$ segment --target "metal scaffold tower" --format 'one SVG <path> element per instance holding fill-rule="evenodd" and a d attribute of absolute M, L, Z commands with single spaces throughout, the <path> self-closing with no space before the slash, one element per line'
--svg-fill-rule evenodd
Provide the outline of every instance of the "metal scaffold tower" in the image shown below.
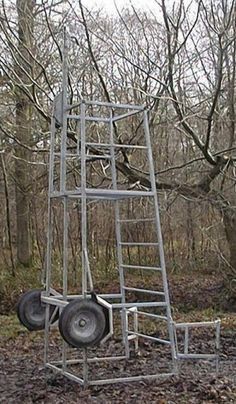
<path fill-rule="evenodd" d="M 45 328 L 45 362 L 46 366 L 84 385 L 97 385 L 119 382 L 135 381 L 170 376 L 176 373 L 176 363 L 179 358 L 176 347 L 176 326 L 172 321 L 164 254 L 155 176 L 149 128 L 148 111 L 142 106 L 83 100 L 73 104 L 68 102 L 68 76 L 67 43 L 65 39 L 62 92 L 54 99 L 51 129 L 48 208 L 48 234 L 46 268 L 46 284 L 45 291 L 36 293 L 31 300 L 37 306 L 39 298 L 46 307 L 45 314 L 38 310 L 33 329 L 37 329 L 37 321 L 42 321 Z M 111 224 L 115 229 L 113 234 L 117 253 L 114 265 L 117 269 L 117 281 L 120 291 L 112 290 L 111 284 L 108 291 L 97 290 L 94 280 L 94 274 L 100 277 L 90 253 L 91 231 L 92 224 L 88 221 L 91 206 L 106 217 L 106 211 L 112 216 Z M 75 211 L 78 217 L 77 257 L 79 256 L 77 272 L 70 272 L 71 229 L 75 226 L 73 219 Z M 53 248 L 54 239 L 59 237 L 57 227 L 63 228 L 61 245 L 62 261 L 61 268 Z M 139 164 L 139 182 L 130 169 L 130 159 Z M 55 347 L 55 328 L 53 324 L 57 319 L 59 323 L 58 343 Z M 73 275 L 79 287 L 70 292 L 70 279 Z M 60 212 L 60 225 L 56 222 L 55 211 Z M 99 183 L 97 174 L 99 170 L 103 173 L 103 179 Z M 147 361 L 155 355 L 156 361 L 149 365 Z M 186 340 L 184 354 L 188 355 L 188 340 Z M 24 312 L 23 322 L 30 329 Z M 117 367 L 117 361 L 123 361 L 125 365 Z M 131 127 L 131 132 L 127 134 L 127 127 Z M 101 362 L 105 362 L 106 366 L 100 367 Z M 134 360 L 137 365 L 130 367 Z M 187 324 L 181 324 L 186 330 Z"/>

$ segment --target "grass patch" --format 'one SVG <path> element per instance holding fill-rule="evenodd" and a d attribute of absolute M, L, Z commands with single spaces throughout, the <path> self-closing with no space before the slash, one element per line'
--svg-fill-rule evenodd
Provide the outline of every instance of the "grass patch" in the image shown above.
<path fill-rule="evenodd" d="M 21 268 L 21 267 L 16 270 L 15 276 L 12 276 L 10 273 L 3 270 L 0 273 L 0 314 L 8 314 L 14 311 L 16 303 L 20 294 L 25 291 L 35 288 L 41 288 L 40 275 L 40 271 L 35 268 Z"/>
<path fill-rule="evenodd" d="M 26 328 L 20 324 L 20 323 L 16 315 L 11 315 L 5 316 L 7 315 L 1 315 L 0 318 L 0 338 L 1 340 L 5 340 L 16 339 L 20 333 L 24 333 L 26 332 Z"/>

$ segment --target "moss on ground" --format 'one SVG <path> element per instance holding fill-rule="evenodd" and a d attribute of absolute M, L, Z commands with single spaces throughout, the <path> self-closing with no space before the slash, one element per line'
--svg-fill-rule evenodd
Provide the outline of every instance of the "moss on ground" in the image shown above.
<path fill-rule="evenodd" d="M 26 328 L 21 325 L 16 315 L 14 314 L 10 314 L 12 315 L 1 315 L 0 318 L 0 340 L 2 341 L 12 339 L 16 339 L 19 335 L 19 334 L 27 332 Z"/>

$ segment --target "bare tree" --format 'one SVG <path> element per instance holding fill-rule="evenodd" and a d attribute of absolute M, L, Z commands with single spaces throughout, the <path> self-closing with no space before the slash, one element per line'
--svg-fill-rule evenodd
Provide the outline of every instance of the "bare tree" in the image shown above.
<path fill-rule="evenodd" d="M 170 126 L 174 136 L 169 143 L 168 149 L 175 158 L 165 167 L 159 170 L 159 180 L 157 184 L 159 190 L 171 190 L 189 200 L 211 204 L 222 216 L 229 249 L 229 272 L 233 277 L 236 269 L 234 189 L 235 112 L 234 108 L 235 98 L 235 28 L 236 8 L 235 1 L 208 2 L 199 1 L 192 9 L 181 0 L 174 3 L 172 9 L 162 0 L 161 9 L 163 17 L 163 25 L 159 22 L 149 20 L 152 24 L 152 38 L 145 22 L 145 15 L 141 16 L 133 7 L 133 16 L 128 12 L 120 16 L 123 27 L 122 39 L 116 41 L 101 28 L 96 30 L 83 19 L 83 24 L 87 33 L 89 29 L 95 36 L 102 37 L 110 44 L 115 55 L 125 61 L 125 69 L 131 68 L 138 73 L 134 81 L 129 81 L 129 85 L 151 106 L 153 112 L 151 117 L 153 136 L 157 136 L 155 143 L 160 139 L 158 132 L 163 115 L 163 106 L 167 107 L 166 123 L 171 122 Z M 119 162 L 119 168 L 131 183 L 138 182 L 147 186 L 147 178 L 141 174 L 137 167 Z M 157 48 L 162 51 L 158 62 L 153 49 L 157 40 L 164 45 Z M 187 161 L 183 156 L 182 150 L 189 150 Z M 93 50 L 89 36 L 87 37 L 90 54 Z M 140 36 L 134 35 L 136 28 Z M 144 63 L 139 59 L 144 55 Z M 129 75 L 126 75 L 126 84 L 129 79 Z M 176 138 L 177 147 L 173 144 Z M 186 178 L 186 168 L 189 172 Z"/>
<path fill-rule="evenodd" d="M 106 16 L 99 10 L 89 12 L 82 2 L 74 3 L 59 1 L 30 3 L 30 11 L 24 23 L 24 36 L 16 35 L 16 7 L 11 20 L 6 11 L 8 4 L 3 2 L 1 20 L 2 31 L 0 63 L 2 73 L 1 84 L 13 106 L 4 105 L 4 117 L 0 129 L 7 146 L 14 144 L 15 154 L 8 146 L 4 149 L 10 163 L 6 168 L 8 181 L 12 181 L 12 161 L 16 162 L 20 174 L 14 175 L 19 194 L 25 204 L 30 226 L 30 235 L 43 263 L 46 219 L 40 220 L 46 213 L 47 155 L 49 147 L 49 125 L 52 101 L 55 95 L 60 91 L 61 67 L 62 28 L 65 23 L 68 27 L 71 35 L 69 54 L 69 87 L 70 101 L 77 101 L 80 96 L 117 102 L 144 104 L 150 108 L 150 120 L 157 177 L 157 187 L 163 196 L 162 200 L 166 215 L 163 215 L 163 225 L 169 258 L 178 265 L 206 255 L 221 256 L 227 261 L 229 247 L 229 272 L 231 279 L 236 267 L 234 189 L 235 147 L 235 1 L 200 1 L 186 6 L 183 0 L 173 3 L 173 8 L 163 0 L 159 8 L 159 14 L 138 11 L 134 8 L 124 10 L 115 17 Z M 107 266 L 113 247 L 113 229 L 111 220 L 102 221 L 102 209 L 91 207 L 91 250 L 102 259 L 104 255 Z M 128 153 L 118 153 L 117 166 L 123 181 L 149 188 L 149 180 L 145 172 L 145 164 Z M 139 140 L 140 122 L 133 120 L 116 132 L 120 141 L 134 142 Z M 91 175 L 99 185 L 109 180 L 109 163 L 97 160 L 91 167 Z M 79 223 L 76 208 L 71 214 L 72 229 L 70 235 L 71 254 L 74 269 L 78 264 L 75 233 Z M 57 223 L 55 254 L 60 255 L 60 210 L 54 212 Z M 70 166 L 69 182 L 76 184 L 80 169 L 78 163 Z M 75 128 L 72 124 L 68 132 L 68 147 L 75 147 Z M 107 233 L 107 245 L 99 247 L 102 233 Z M 26 1 L 18 0 L 18 13 L 23 13 Z M 91 133 L 95 135 L 104 128 L 91 127 Z M 12 242 L 14 246 L 14 220 L 11 218 L 13 227 Z M 22 249 L 21 263 L 27 256 Z M 98 150 L 88 150 L 98 155 Z"/>

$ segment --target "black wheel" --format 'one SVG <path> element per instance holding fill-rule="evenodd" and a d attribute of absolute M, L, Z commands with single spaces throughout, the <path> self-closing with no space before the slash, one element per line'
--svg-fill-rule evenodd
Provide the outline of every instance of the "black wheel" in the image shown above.
<path fill-rule="evenodd" d="M 106 318 L 104 312 L 102 308 L 99 304 L 92 300 L 88 299 L 76 299 L 67 304 L 63 310 L 60 316 L 59 321 L 59 329 L 62 336 L 65 341 L 70 345 L 74 347 L 79 348 L 97 345 L 100 342 L 104 335 L 106 324 Z"/>
<path fill-rule="evenodd" d="M 31 331 L 44 329 L 45 325 L 46 308 L 45 304 L 41 302 L 41 290 L 37 289 L 32 290 L 28 291 L 21 296 L 17 304 L 17 314 L 20 321 L 27 329 Z M 55 306 L 50 306 L 50 318 L 55 310 Z M 53 317 L 53 322 L 58 319 L 58 313 Z"/>

